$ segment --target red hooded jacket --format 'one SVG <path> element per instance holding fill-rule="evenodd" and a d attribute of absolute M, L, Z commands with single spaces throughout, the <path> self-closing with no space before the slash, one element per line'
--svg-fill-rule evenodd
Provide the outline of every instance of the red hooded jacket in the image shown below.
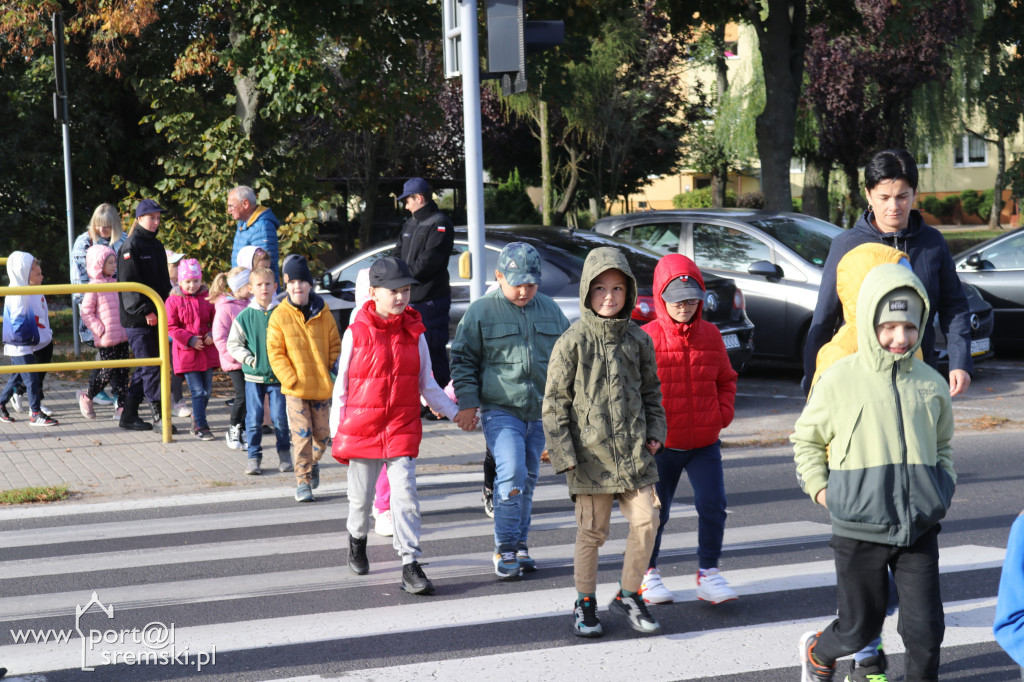
<path fill-rule="evenodd" d="M 687 450 L 708 446 L 717 441 L 721 430 L 733 421 L 737 374 L 732 367 L 720 333 L 714 325 L 702 320 L 703 304 L 699 305 L 690 323 L 678 323 L 671 318 L 661 294 L 670 282 L 681 275 L 690 275 L 703 289 L 705 285 L 700 270 L 692 260 L 680 254 L 669 254 L 658 262 L 654 275 L 654 301 L 658 318 L 642 327 L 652 338 L 656 353 L 658 377 L 660 381 L 668 424 L 665 446 L 672 449 Z"/>

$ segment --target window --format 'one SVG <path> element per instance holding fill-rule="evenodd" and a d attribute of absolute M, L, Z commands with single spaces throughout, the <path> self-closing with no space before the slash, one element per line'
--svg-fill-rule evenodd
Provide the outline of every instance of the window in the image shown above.
<path fill-rule="evenodd" d="M 959 145 L 954 145 L 954 167 L 972 167 L 987 166 L 987 144 L 983 137 L 972 134 L 962 135 Z"/>
<path fill-rule="evenodd" d="M 656 223 L 649 225 L 636 225 L 632 227 L 632 233 L 629 239 L 635 244 L 652 250 L 664 255 L 678 251 L 681 227 L 680 223 Z M 616 236 L 625 236 L 625 232 L 621 232 Z"/>
<path fill-rule="evenodd" d="M 758 260 L 771 261 L 771 250 L 768 245 L 755 237 L 740 230 L 719 225 L 694 223 L 693 234 L 695 261 L 698 266 L 704 268 L 746 273 L 750 264 Z"/>
<path fill-rule="evenodd" d="M 806 163 L 804 159 L 797 157 L 791 157 L 790 168 L 790 173 L 806 173 Z"/>

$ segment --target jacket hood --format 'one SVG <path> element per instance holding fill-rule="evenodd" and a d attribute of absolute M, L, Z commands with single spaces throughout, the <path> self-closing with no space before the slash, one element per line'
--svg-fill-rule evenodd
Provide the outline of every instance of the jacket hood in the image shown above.
<path fill-rule="evenodd" d="M 857 317 L 856 311 L 859 292 L 866 276 L 874 267 L 884 264 L 901 264 L 910 270 L 909 256 L 904 252 L 881 243 L 865 243 L 856 247 L 843 256 L 836 267 L 836 287 L 838 296 L 842 305 L 844 322 L 855 329 Z"/>
<path fill-rule="evenodd" d="M 665 255 L 658 261 L 654 273 L 654 303 L 658 321 L 671 326 L 679 325 L 668 312 L 667 306 L 661 294 L 671 281 L 685 274 L 697 282 L 702 290 L 706 290 L 702 274 L 697 265 L 689 257 L 676 253 Z M 690 323 L 684 324 L 687 328 L 699 323 L 703 310 L 703 302 L 701 302 Z"/>
<path fill-rule="evenodd" d="M 19 251 L 14 251 L 8 256 L 7 265 L 7 270 L 10 286 L 29 286 L 29 279 L 32 267 L 36 259 L 30 253 Z"/>
<path fill-rule="evenodd" d="M 101 244 L 97 244 L 90 247 L 86 253 L 86 268 L 90 281 L 97 281 L 101 282 L 114 281 L 114 277 L 108 277 L 103 274 L 104 263 L 108 256 L 116 255 L 112 248 Z"/>
<path fill-rule="evenodd" d="M 927 293 L 920 279 L 909 269 L 903 266 L 894 264 L 886 264 L 877 266 L 868 272 L 861 287 L 857 303 L 857 329 L 859 349 L 865 353 L 872 367 L 876 369 L 882 369 L 894 362 L 899 362 L 903 369 L 909 370 L 914 360 L 914 354 L 920 346 L 926 322 L 931 319 L 930 307 Z M 875 312 L 884 297 L 894 290 L 906 287 L 914 289 L 923 300 L 922 317 L 918 324 L 919 334 L 917 340 L 904 354 L 897 356 L 882 348 L 877 338 L 874 325 Z"/>
<path fill-rule="evenodd" d="M 605 271 L 611 269 L 617 269 L 625 274 L 627 282 L 627 292 L 625 304 L 616 318 L 629 320 L 636 305 L 637 297 L 637 284 L 624 254 L 619 250 L 613 247 L 599 247 L 594 249 L 587 255 L 582 272 L 580 284 L 580 309 L 582 317 L 597 315 L 591 309 L 589 303 L 589 290 L 592 281 Z"/>

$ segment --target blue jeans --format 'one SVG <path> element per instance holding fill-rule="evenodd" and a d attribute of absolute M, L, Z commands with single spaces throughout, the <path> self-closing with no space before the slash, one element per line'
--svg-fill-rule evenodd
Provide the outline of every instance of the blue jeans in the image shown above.
<path fill-rule="evenodd" d="M 670 515 L 670 509 L 682 472 L 686 470 L 694 495 L 695 506 L 698 516 L 698 552 L 699 568 L 706 569 L 717 567 L 721 552 L 726 516 L 726 501 L 720 445 L 720 440 L 711 445 L 690 450 L 678 450 L 666 448 L 655 458 L 659 475 L 656 491 L 661 502 L 660 519 L 649 567 L 656 568 L 663 532 Z"/>
<path fill-rule="evenodd" d="M 527 544 L 531 519 L 533 494 L 538 479 L 541 454 L 544 448 L 545 439 L 541 420 L 525 422 L 499 410 L 484 410 L 482 414 L 483 429 L 486 442 L 494 456 L 496 467 L 494 490 L 495 548 L 514 547 Z M 513 490 L 520 491 L 515 495 L 511 494 Z"/>
<path fill-rule="evenodd" d="M 39 413 L 43 396 L 43 380 L 46 372 L 21 372 L 9 375 L 7 382 L 0 396 L 0 404 L 6 405 L 20 386 L 24 384 L 31 414 Z M 10 357 L 11 365 L 29 365 L 47 363 L 51 361 L 53 350 L 52 343 L 28 355 Z"/>
<path fill-rule="evenodd" d="M 245 423 L 249 458 L 262 458 L 262 426 L 264 419 L 264 397 L 269 395 L 269 403 L 275 432 L 277 452 L 281 455 L 290 453 L 290 434 L 288 426 L 286 403 L 279 384 L 268 384 L 245 381 L 246 408 Z"/>
<path fill-rule="evenodd" d="M 206 410 L 212 389 L 212 368 L 204 371 L 186 372 L 184 375 L 191 394 L 193 427 L 197 428 L 208 427 Z"/>

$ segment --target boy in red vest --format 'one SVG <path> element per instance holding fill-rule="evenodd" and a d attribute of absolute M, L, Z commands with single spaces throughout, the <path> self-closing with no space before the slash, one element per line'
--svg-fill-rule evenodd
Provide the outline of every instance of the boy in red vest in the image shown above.
<path fill-rule="evenodd" d="M 349 569 L 361 576 L 370 570 L 366 550 L 375 483 L 383 466 L 386 470 L 391 489 L 391 509 L 394 527 L 393 546 L 403 559 L 402 589 L 413 594 L 431 594 L 435 589 L 417 561 L 422 555 L 420 540 L 421 520 L 415 480 L 415 462 L 422 435 L 420 395 L 425 398 L 432 409 L 454 420 L 459 409 L 433 379 L 429 353 L 420 314 L 409 307 L 411 285 L 416 283 L 404 261 L 391 257 L 378 259 L 369 270 L 370 296 L 344 334 L 330 415 L 330 429 L 334 436 L 331 454 L 340 462 L 348 465 L 348 497 Z M 475 427 L 475 418 L 459 425 L 469 430 Z"/>
<path fill-rule="evenodd" d="M 653 339 L 668 428 L 664 451 L 656 458 L 659 476 L 656 488 L 661 504 L 659 525 L 649 565 L 641 590 L 645 602 L 658 604 L 674 602 L 674 595 L 662 583 L 657 563 L 662 537 L 679 480 L 685 469 L 694 492 L 694 502 L 698 516 L 698 553 L 697 598 L 715 604 L 736 599 L 737 595 L 718 571 L 726 517 L 726 504 L 719 434 L 733 420 L 737 374 L 732 367 L 721 335 L 717 328 L 701 319 L 705 292 L 702 274 L 694 262 L 682 254 L 670 254 L 659 260 L 654 273 L 655 305 L 658 318 L 642 327 Z"/>

